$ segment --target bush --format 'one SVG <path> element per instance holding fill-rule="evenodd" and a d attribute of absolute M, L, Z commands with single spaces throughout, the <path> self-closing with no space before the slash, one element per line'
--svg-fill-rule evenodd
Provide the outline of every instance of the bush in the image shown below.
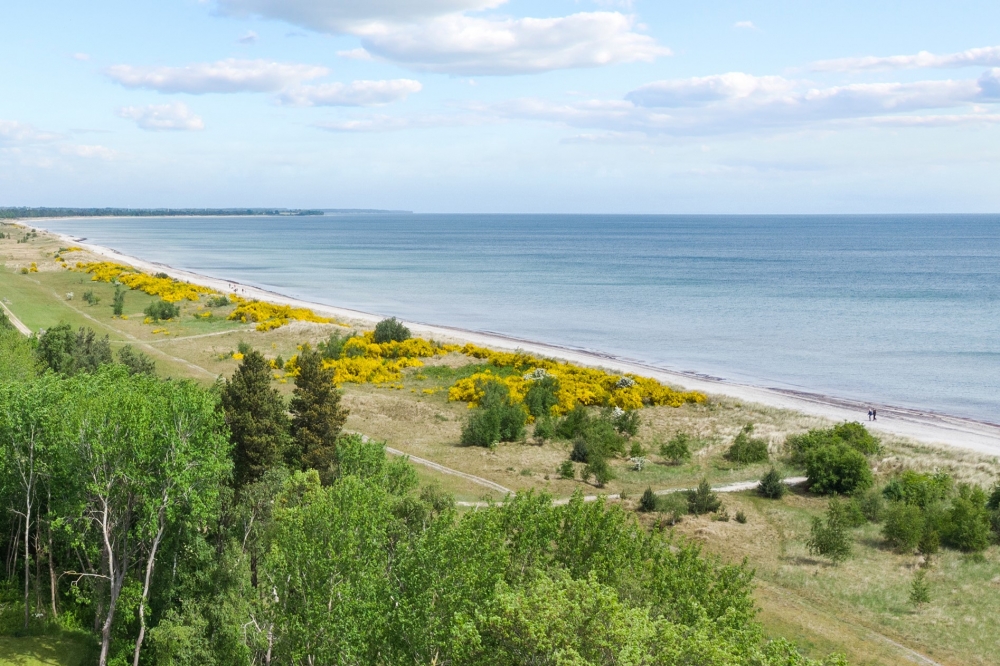
<path fill-rule="evenodd" d="M 538 418 L 550 415 L 552 407 L 559 403 L 557 395 L 560 386 L 558 380 L 551 376 L 545 376 L 541 378 L 531 382 L 523 401 L 525 406 L 533 417 Z"/>
<path fill-rule="evenodd" d="M 766 440 L 751 437 L 754 428 L 753 424 L 748 423 L 736 437 L 732 445 L 725 456 L 730 461 L 740 465 L 745 465 L 764 462 L 768 461 L 768 449 Z"/>
<path fill-rule="evenodd" d="M 572 410 L 566 414 L 564 418 L 560 420 L 556 428 L 556 435 L 562 439 L 571 440 L 576 437 L 581 436 L 591 420 L 588 412 L 584 406 L 576 404 Z"/>
<path fill-rule="evenodd" d="M 839 501 L 834 498 L 829 503 L 826 521 L 819 518 L 814 518 L 807 546 L 810 553 L 827 557 L 836 564 L 848 558 L 852 550 L 843 507 Z"/>
<path fill-rule="evenodd" d="M 317 347 L 324 359 L 334 360 L 341 358 L 346 342 L 354 336 L 350 333 L 342 335 L 340 331 L 333 331 L 326 341 L 318 342 Z"/>
<path fill-rule="evenodd" d="M 632 437 L 636 435 L 641 424 L 638 411 L 636 410 L 624 410 L 617 407 L 613 409 L 607 410 L 603 417 L 611 422 L 618 433 L 625 437 Z"/>
<path fill-rule="evenodd" d="M 112 303 L 113 315 L 119 316 L 123 315 L 125 294 L 127 290 L 120 285 L 116 285 Z"/>
<path fill-rule="evenodd" d="M 807 477 L 811 491 L 820 494 L 851 494 L 858 491 L 862 491 L 872 486 L 874 480 L 865 455 L 843 443 L 823 446 L 809 452 L 806 462 Z"/>
<path fill-rule="evenodd" d="M 918 606 L 930 602 L 929 585 L 926 580 L 926 569 L 919 569 L 915 574 L 911 585 L 909 598 L 911 603 Z"/>
<path fill-rule="evenodd" d="M 947 473 L 927 474 L 907 470 L 890 480 L 883 490 L 883 495 L 887 500 L 902 502 L 925 508 L 935 503 L 945 500 L 953 491 L 953 481 Z"/>
<path fill-rule="evenodd" d="M 911 552 L 916 549 L 924 535 L 925 527 L 924 514 L 918 506 L 893 501 L 885 511 L 883 526 L 883 535 L 889 545 L 898 552 L 903 553 Z"/>
<path fill-rule="evenodd" d="M 873 487 L 863 493 L 854 497 L 852 502 L 867 521 L 874 523 L 881 522 L 884 514 L 885 506 L 885 501 L 882 493 Z"/>
<path fill-rule="evenodd" d="M 712 492 L 711 487 L 707 479 L 703 479 L 696 490 L 687 491 L 688 507 L 689 512 L 695 515 L 700 515 L 717 511 L 721 507 L 721 502 L 716 493 Z"/>
<path fill-rule="evenodd" d="M 143 313 L 154 321 L 169 320 L 177 317 L 180 313 L 180 307 L 169 302 L 162 300 L 155 301 L 145 308 Z"/>
<path fill-rule="evenodd" d="M 640 499 L 639 506 L 639 510 L 643 512 L 652 512 L 656 510 L 657 506 L 657 498 L 651 487 L 647 487 Z"/>
<path fill-rule="evenodd" d="M 780 473 L 773 467 L 762 477 L 756 491 L 763 497 L 771 499 L 781 499 L 788 489 Z"/>
<path fill-rule="evenodd" d="M 147 355 L 137 351 L 130 345 L 125 345 L 118 351 L 119 362 L 127 368 L 129 373 L 133 375 L 140 374 L 155 375 L 155 362 Z"/>
<path fill-rule="evenodd" d="M 555 433 L 555 423 L 551 417 L 545 417 L 536 421 L 534 429 L 534 438 L 540 442 L 554 438 Z"/>
<path fill-rule="evenodd" d="M 391 342 L 401 342 L 411 338 L 411 331 L 400 321 L 393 317 L 381 321 L 376 324 L 374 331 L 374 342 L 380 344 Z"/>
<path fill-rule="evenodd" d="M 661 444 L 659 452 L 662 457 L 673 465 L 677 465 L 690 460 L 692 456 L 690 447 L 691 437 L 685 433 L 678 433 L 666 443 Z"/>
<path fill-rule="evenodd" d="M 575 479 L 575 469 L 572 460 L 566 460 L 560 465 L 559 472 L 560 478 L 567 479 Z"/>
<path fill-rule="evenodd" d="M 737 523 L 744 524 L 747 522 L 747 517 L 745 513 L 740 509 L 735 515 L 735 519 Z"/>
<path fill-rule="evenodd" d="M 494 381 L 483 383 L 484 394 L 479 406 L 473 410 L 462 430 L 461 441 L 462 445 L 490 447 L 499 442 L 516 441 L 524 437 L 527 415 L 522 407 L 512 402 L 507 388 L 504 384 Z"/>
<path fill-rule="evenodd" d="M 579 438 L 574 441 L 573 447 L 570 453 L 570 461 L 575 462 L 586 463 L 588 460 L 588 450 L 586 440 Z"/>
<path fill-rule="evenodd" d="M 100 297 L 96 296 L 93 290 L 88 290 L 83 293 L 82 299 L 87 303 L 92 306 L 98 305 L 100 301 Z"/>
<path fill-rule="evenodd" d="M 954 499 L 948 515 L 948 521 L 943 534 L 943 541 L 949 546 L 965 552 L 981 552 L 989 546 L 991 532 L 990 517 L 986 507 L 986 495 L 979 487 L 963 486 L 959 492 L 959 496 Z"/>
<path fill-rule="evenodd" d="M 595 480 L 595 484 L 599 487 L 604 487 L 607 482 L 615 478 L 615 477 L 605 457 L 591 453 L 588 457 L 589 460 L 583 472 L 583 478 L 588 479 L 592 476 Z"/>
<path fill-rule="evenodd" d="M 815 429 L 802 434 L 789 436 L 786 440 L 785 446 L 789 453 L 790 463 L 801 466 L 805 464 L 808 456 L 811 451 L 831 445 L 843 444 L 865 455 L 872 455 L 879 452 L 880 448 L 879 440 L 869 433 L 863 425 L 856 422 L 840 424 L 829 429 Z"/>
<path fill-rule="evenodd" d="M 681 521 L 683 516 L 689 512 L 689 503 L 685 493 L 676 492 L 661 496 L 657 496 L 657 510 L 666 515 L 666 522 L 671 525 L 677 524 Z"/>
<path fill-rule="evenodd" d="M 227 296 L 223 295 L 215 295 L 217 296 L 212 296 L 207 299 L 206 304 L 209 308 L 225 307 L 231 304 L 232 302 Z"/>

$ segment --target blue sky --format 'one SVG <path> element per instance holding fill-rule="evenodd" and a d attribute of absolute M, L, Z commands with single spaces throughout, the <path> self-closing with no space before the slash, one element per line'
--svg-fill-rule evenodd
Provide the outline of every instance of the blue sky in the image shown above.
<path fill-rule="evenodd" d="M 0 205 L 377 207 L 432 212 L 624 212 L 651 213 L 996 212 L 1000 203 L 1000 2 L 682 2 L 641 0 L 150 0 L 75 2 L 38 0 L 4 6 L 0 34 Z"/>

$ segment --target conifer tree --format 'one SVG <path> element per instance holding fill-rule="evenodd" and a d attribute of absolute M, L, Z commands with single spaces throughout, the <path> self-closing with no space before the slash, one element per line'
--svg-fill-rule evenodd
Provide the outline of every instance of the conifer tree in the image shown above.
<path fill-rule="evenodd" d="M 340 404 L 341 395 L 334 384 L 334 371 L 323 367 L 323 358 L 321 353 L 306 346 L 298 358 L 299 375 L 294 379 L 296 387 L 290 405 L 290 411 L 292 415 L 291 430 L 294 442 L 289 454 L 289 463 L 294 467 L 312 468 L 318 470 L 322 477 L 332 463 L 337 439 L 346 420 L 349 411 Z"/>
<path fill-rule="evenodd" d="M 271 372 L 266 360 L 258 351 L 250 350 L 245 356 L 231 379 L 226 382 L 222 395 L 222 402 L 233 445 L 234 469 L 234 485 L 238 488 L 259 478 L 268 469 L 280 463 L 290 443 L 289 422 L 281 396 L 271 385 Z"/>

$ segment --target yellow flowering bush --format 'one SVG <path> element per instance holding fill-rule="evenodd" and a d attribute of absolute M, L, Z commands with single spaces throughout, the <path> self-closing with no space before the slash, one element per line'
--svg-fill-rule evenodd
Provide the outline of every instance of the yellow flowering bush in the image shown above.
<path fill-rule="evenodd" d="M 112 282 L 116 280 L 128 287 L 151 295 L 158 296 L 163 300 L 172 303 L 184 300 L 197 301 L 202 294 L 211 294 L 216 292 L 212 289 L 166 277 L 159 277 L 140 272 L 129 266 L 108 262 L 97 262 L 83 263 L 77 262 L 76 269 L 92 275 L 91 281 Z"/>
<path fill-rule="evenodd" d="M 38 271 L 37 265 L 36 262 L 31 262 L 29 270 L 29 272 L 33 273 L 37 273 Z"/>
<path fill-rule="evenodd" d="M 229 298 L 238 305 L 228 318 L 246 323 L 251 322 L 257 322 L 256 330 L 264 332 L 278 328 L 286 324 L 291 320 L 305 321 L 317 323 L 334 323 L 334 319 L 317 316 L 312 310 L 305 308 L 296 308 L 286 305 L 279 305 L 260 301 L 243 299 L 235 296 Z"/>
<path fill-rule="evenodd" d="M 517 374 L 501 376 L 488 370 L 457 381 L 449 391 L 449 400 L 467 402 L 473 407 L 483 395 L 478 386 L 484 380 L 498 380 L 508 387 L 512 400 L 522 402 L 530 381 L 524 377 L 540 369 L 559 380 L 558 404 L 552 408 L 555 414 L 565 414 L 578 404 L 589 406 L 613 405 L 627 410 L 640 408 L 645 405 L 664 405 L 678 407 L 686 403 L 701 403 L 707 400 L 706 396 L 698 392 L 684 392 L 675 390 L 653 379 L 630 374 L 617 375 L 600 370 L 533 356 L 524 352 L 499 352 L 467 343 L 460 351 L 465 354 L 486 361 L 494 367 L 514 370 Z"/>

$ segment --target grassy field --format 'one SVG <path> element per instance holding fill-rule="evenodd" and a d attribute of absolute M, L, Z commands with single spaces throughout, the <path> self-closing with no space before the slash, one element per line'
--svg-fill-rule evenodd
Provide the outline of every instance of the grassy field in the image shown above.
<path fill-rule="evenodd" d="M 0 636 L 0 666 L 84 666 L 90 659 L 91 648 L 85 642 L 66 637 L 35 636 L 31 637 L 14 637 Z"/>
<path fill-rule="evenodd" d="M 931 602 L 918 610 L 908 603 L 909 586 L 918 563 L 917 556 L 896 554 L 884 547 L 877 525 L 854 530 L 854 556 L 837 567 L 809 555 L 805 545 L 812 517 L 823 514 L 827 500 L 798 491 L 774 502 L 749 493 L 728 494 L 724 500 L 730 515 L 743 510 L 747 524 L 688 517 L 672 529 L 681 537 L 699 541 L 705 550 L 729 561 L 746 561 L 756 570 L 761 618 L 770 634 L 797 640 L 805 651 L 817 656 L 841 650 L 856 664 L 922 663 L 911 650 L 942 664 L 1000 664 L 1000 554 L 994 545 L 980 562 L 948 550 L 936 556 L 930 570 Z M 455 353 L 429 359 L 425 367 L 408 370 L 402 382 L 394 386 L 344 385 L 344 401 L 351 411 L 346 428 L 386 442 L 393 448 L 516 490 L 538 489 L 563 498 L 580 489 L 589 494 L 622 492 L 631 508 L 644 489 L 690 488 L 705 478 L 715 485 L 760 478 L 770 465 L 736 467 L 722 456 L 744 424 L 755 423 L 755 435 L 767 440 L 775 465 L 788 475 L 795 471 L 779 462 L 786 435 L 832 424 L 803 414 L 716 397 L 704 405 L 644 408 L 638 440 L 651 463 L 636 472 L 626 460 L 614 461 L 615 479 L 602 489 L 581 481 L 560 479 L 556 469 L 568 457 L 569 443 L 549 441 L 502 444 L 494 450 L 458 446 L 467 407 L 447 400 L 447 386 L 474 371 L 478 361 Z M 209 383 L 229 375 L 238 365 L 231 355 L 242 340 L 272 356 L 294 356 L 298 345 L 326 339 L 338 326 L 297 322 L 265 333 L 226 318 L 232 307 L 217 308 L 205 319 L 206 303 L 184 302 L 180 318 L 170 322 L 144 325 L 142 311 L 153 298 L 132 290 L 126 297 L 127 320 L 111 317 L 112 286 L 58 266 L 51 256 L 59 247 L 55 240 L 43 236 L 25 243 L 0 239 L 0 297 L 33 331 L 65 322 L 107 334 L 115 348 L 130 343 L 156 360 L 159 373 Z M 969 452 L 944 449 L 889 437 L 883 438 L 884 454 L 875 462 L 876 474 L 885 477 L 900 469 L 947 471 L 958 480 L 989 486 L 998 478 L 998 460 Z M 67 664 L 72 651 L 37 639 L 0 639 L 0 664 Z M 464 501 L 501 500 L 501 494 L 467 479 L 416 466 L 422 483 L 433 483 Z M 660 444 L 682 431 L 701 442 L 689 463 L 669 466 L 656 455 Z M 81 298 L 90 289 L 101 302 L 89 306 Z M 84 252 L 66 255 L 69 262 L 92 260 Z M 23 275 L 18 271 L 36 261 L 39 272 Z M 19 661 L 4 661 L 4 654 L 20 654 Z M 274 384 L 288 394 L 291 382 Z"/>

